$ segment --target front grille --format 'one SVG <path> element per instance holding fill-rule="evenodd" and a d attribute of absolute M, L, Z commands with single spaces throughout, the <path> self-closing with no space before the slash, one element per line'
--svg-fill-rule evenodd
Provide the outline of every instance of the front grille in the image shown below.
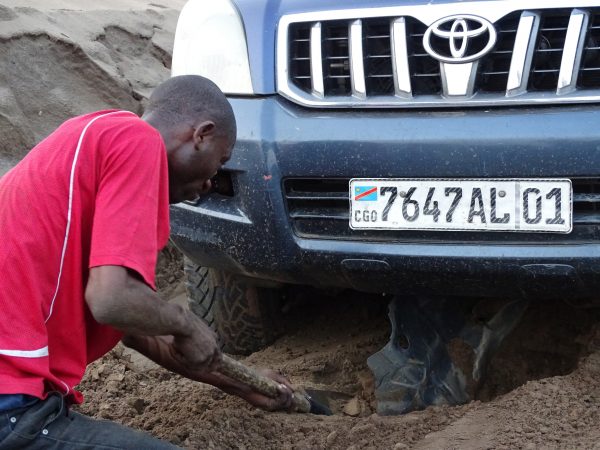
<path fill-rule="evenodd" d="M 449 242 L 482 241 L 520 242 L 525 241 L 545 243 L 579 240 L 597 240 L 600 236 L 600 179 L 573 179 L 573 231 L 568 235 L 544 233 L 503 233 L 393 230 L 389 231 L 373 230 L 352 230 L 349 226 L 349 178 L 292 178 L 284 180 L 284 193 L 289 217 L 296 235 L 308 238 L 380 241 L 412 242 L 437 241 Z"/>
<path fill-rule="evenodd" d="M 593 88 L 600 85 L 600 13 L 594 13 L 591 19 L 587 34 L 579 71 L 578 85 L 582 88 Z"/>
<path fill-rule="evenodd" d="M 419 6 L 388 8 L 379 16 L 376 8 L 362 11 L 362 17 L 356 15 L 357 11 L 333 11 L 282 16 L 278 41 L 278 91 L 289 99 L 305 106 L 322 107 L 411 107 L 466 106 L 510 104 L 600 102 L 600 2 L 598 7 L 567 8 L 525 9 L 510 11 L 493 21 L 497 39 L 490 51 L 472 62 L 439 61 L 427 51 L 423 41 L 439 46 L 448 45 L 439 37 L 427 38 L 426 32 L 431 21 L 431 7 L 424 13 Z M 479 37 L 469 39 L 470 53 L 476 53 L 486 44 Z M 468 4 L 456 4 L 457 13 L 470 13 Z M 494 2 L 488 9 L 499 8 L 498 3 L 515 6 L 516 2 Z M 390 10 L 399 12 L 391 15 Z"/>
<path fill-rule="evenodd" d="M 498 37 L 494 49 L 482 58 L 479 64 L 478 78 L 476 84 L 478 91 L 483 93 L 488 92 L 505 94 L 508 79 L 513 49 L 521 14 L 517 12 L 505 17 L 495 24 Z"/>
<path fill-rule="evenodd" d="M 427 27 L 423 24 L 415 20 L 407 20 L 407 57 L 409 70 L 411 90 L 414 95 L 422 95 L 433 94 L 438 95 L 442 93 L 442 86 L 440 68 L 438 63 L 430 56 L 426 53 L 422 40 Z"/>
<path fill-rule="evenodd" d="M 532 61 L 529 79 L 528 88 L 531 91 L 552 91 L 557 89 L 562 57 L 570 16 L 570 11 L 551 11 L 541 16 L 540 25 Z"/>

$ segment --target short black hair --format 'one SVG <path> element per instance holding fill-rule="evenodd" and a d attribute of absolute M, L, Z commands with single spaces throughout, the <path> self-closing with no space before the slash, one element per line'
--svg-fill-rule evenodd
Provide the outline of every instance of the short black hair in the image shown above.
<path fill-rule="evenodd" d="M 236 122 L 232 107 L 223 93 L 216 84 L 207 78 L 197 75 L 184 75 L 173 77 L 158 85 L 152 93 L 145 109 L 145 114 L 157 115 L 162 121 L 170 125 L 175 125 L 179 123 L 194 123 L 200 120 L 212 120 L 216 126 L 217 133 L 224 135 L 234 141 L 236 136 Z"/>

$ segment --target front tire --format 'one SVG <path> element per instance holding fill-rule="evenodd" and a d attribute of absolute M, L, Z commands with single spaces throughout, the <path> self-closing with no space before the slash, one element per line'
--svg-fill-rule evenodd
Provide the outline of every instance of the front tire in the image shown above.
<path fill-rule="evenodd" d="M 281 296 L 281 289 L 260 288 L 230 273 L 197 265 L 187 259 L 185 261 L 186 287 L 189 305 L 192 312 L 207 322 L 218 334 L 224 352 L 235 354 L 247 355 L 263 348 L 272 343 L 281 332 L 280 318 Z"/>

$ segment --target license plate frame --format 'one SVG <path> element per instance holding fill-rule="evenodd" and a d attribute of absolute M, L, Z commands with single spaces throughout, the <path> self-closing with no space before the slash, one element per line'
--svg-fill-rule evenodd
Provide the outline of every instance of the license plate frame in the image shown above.
<path fill-rule="evenodd" d="M 354 230 L 385 230 L 504 232 L 571 233 L 573 224 L 573 193 L 571 180 L 566 178 L 354 178 L 349 181 L 350 228 Z M 461 194 L 449 217 L 448 214 L 460 189 Z M 427 200 L 431 188 L 435 188 L 431 197 Z M 417 218 L 410 220 L 418 209 Z"/>

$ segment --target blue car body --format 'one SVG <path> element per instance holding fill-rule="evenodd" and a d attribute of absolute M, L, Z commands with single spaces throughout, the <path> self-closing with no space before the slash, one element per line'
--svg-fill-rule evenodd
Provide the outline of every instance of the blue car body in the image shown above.
<path fill-rule="evenodd" d="M 238 123 L 238 137 L 233 156 L 225 168 L 233 187 L 233 195 L 210 194 L 197 202 L 174 205 L 171 210 L 172 238 L 180 249 L 197 264 L 246 276 L 261 284 L 291 283 L 321 287 L 351 288 L 366 292 L 421 293 L 484 296 L 592 298 L 600 287 L 600 110 L 595 103 L 422 108 L 310 108 L 294 103 L 278 93 L 276 82 L 276 43 L 279 18 L 284 14 L 364 7 L 365 1 L 301 0 L 260 1 L 235 0 L 246 31 L 249 59 L 255 96 L 229 96 Z M 348 182 L 356 178 L 570 178 L 576 198 L 573 211 L 574 228 L 569 234 L 462 231 L 395 230 L 391 231 L 353 230 L 349 227 Z M 396 5 L 398 1 L 368 1 L 368 7 Z M 430 8 L 449 2 L 427 2 Z M 407 1 L 401 5 L 421 4 L 425 2 Z M 312 192 L 306 199 L 297 193 Z"/>

